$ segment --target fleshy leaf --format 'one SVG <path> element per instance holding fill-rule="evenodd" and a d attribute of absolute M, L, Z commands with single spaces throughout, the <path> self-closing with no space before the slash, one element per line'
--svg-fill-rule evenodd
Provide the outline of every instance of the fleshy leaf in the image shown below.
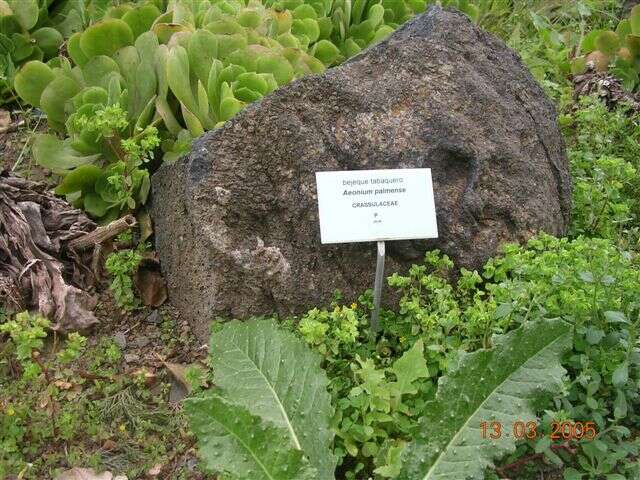
<path fill-rule="evenodd" d="M 94 56 L 101 55 L 110 56 L 122 47 L 133 44 L 134 36 L 129 26 L 124 21 L 117 19 L 108 19 L 97 23 L 88 28 L 82 34 L 79 45 L 85 55 L 90 58 Z"/>
<path fill-rule="evenodd" d="M 67 195 L 78 191 L 83 192 L 92 191 L 97 180 L 101 174 L 101 168 L 95 165 L 89 164 L 79 166 L 66 175 L 60 184 L 55 190 L 55 193 L 59 195 Z"/>
<path fill-rule="evenodd" d="M 27 31 L 33 28 L 37 24 L 39 13 L 39 9 L 37 0 L 8 0 L 7 2 L 17 20 L 22 28 Z"/>
<path fill-rule="evenodd" d="M 464 479 L 482 479 L 486 468 L 492 465 L 493 460 L 515 450 L 515 438 L 503 434 L 497 441 L 481 437 L 481 422 L 498 422 L 509 432 L 516 421 L 528 422 L 537 420 L 530 402 L 541 393 L 556 390 L 565 371 L 560 364 L 560 356 L 570 345 L 570 325 L 560 320 L 529 322 L 506 335 L 494 338 L 494 348 L 475 352 L 464 356 L 456 369 L 440 379 L 436 398 L 425 406 L 417 435 L 404 452 L 402 472 L 398 478 L 403 480 Z"/>
<path fill-rule="evenodd" d="M 68 141 L 62 141 L 52 135 L 40 134 L 35 137 L 33 148 L 33 154 L 38 164 L 53 171 L 54 173 L 63 174 L 76 167 L 96 161 L 101 155 L 82 156 L 71 147 Z"/>
<path fill-rule="evenodd" d="M 55 29 L 50 27 L 43 27 L 33 32 L 31 36 L 35 40 L 37 45 L 43 52 L 46 58 L 49 58 L 57 55 L 58 51 L 64 40 L 62 35 Z"/>
<path fill-rule="evenodd" d="M 199 439 L 200 453 L 207 466 L 215 472 L 231 474 L 232 478 L 252 480 L 313 480 L 317 478 L 315 470 L 311 468 L 302 451 L 283 441 L 288 435 L 286 428 L 279 426 L 252 414 L 248 409 L 230 402 L 215 393 L 210 393 L 203 397 L 190 399 L 185 402 L 185 409 L 189 416 L 192 429 Z"/>
<path fill-rule="evenodd" d="M 255 320 L 230 322 L 220 331 L 212 335 L 210 350 L 215 374 L 214 383 L 224 391 L 224 395 L 263 419 L 283 428 L 294 447 L 303 451 L 317 471 L 316 480 L 333 480 L 336 461 L 330 450 L 333 436 L 329 426 L 329 421 L 333 414 L 330 397 L 327 391 L 328 380 L 320 365 L 320 357 L 309 350 L 303 342 L 292 334 L 281 329 L 271 320 Z"/>
<path fill-rule="evenodd" d="M 66 76 L 56 76 L 44 89 L 40 98 L 40 107 L 47 115 L 50 122 L 60 125 L 64 124 L 65 120 L 65 103 L 80 91 L 80 86 L 73 80 Z"/>
<path fill-rule="evenodd" d="M 15 88 L 19 96 L 24 100 L 37 108 L 40 104 L 40 100 L 42 93 L 49 83 L 56 77 L 50 67 L 43 63 L 38 61 L 33 61 L 27 63 L 16 76 L 14 82 Z"/>

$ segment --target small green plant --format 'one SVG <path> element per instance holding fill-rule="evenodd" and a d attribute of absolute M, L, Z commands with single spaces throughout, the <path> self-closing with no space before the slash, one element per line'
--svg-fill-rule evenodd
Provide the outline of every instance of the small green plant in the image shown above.
<path fill-rule="evenodd" d="M 372 358 L 363 359 L 356 355 L 356 361 L 351 364 L 354 385 L 345 396 L 337 400 L 337 412 L 333 421 L 337 434 L 335 450 L 342 464 L 355 466 L 346 473 L 346 478 L 356 478 L 360 470 L 371 470 L 382 477 L 394 477 L 399 473 L 400 463 L 397 454 L 411 437 L 411 432 L 424 405 L 422 394 L 432 386 L 420 381 L 430 376 L 423 353 L 424 344 L 419 340 L 389 367 L 377 368 Z"/>
<path fill-rule="evenodd" d="M 143 253 L 151 247 L 147 244 L 141 243 L 134 249 L 127 249 L 116 251 L 109 255 L 105 263 L 105 267 L 107 271 L 112 277 L 112 281 L 110 285 L 110 289 L 118 306 L 126 310 L 131 310 L 140 305 L 135 295 L 133 281 L 133 276 L 139 265 L 143 257 Z"/>
<path fill-rule="evenodd" d="M 640 189 L 638 171 L 640 167 L 638 142 L 640 138 L 640 127 L 637 114 L 623 104 L 610 112 L 599 99 L 592 97 L 583 97 L 580 102 L 580 108 L 570 115 L 566 115 L 561 119 L 569 142 L 569 154 L 574 181 L 572 235 L 582 234 L 626 242 L 622 247 L 629 248 L 639 226 L 640 205 L 638 201 Z"/>
<path fill-rule="evenodd" d="M 67 199 L 75 205 L 83 208 L 91 215 L 104 221 L 112 220 L 146 202 L 150 188 L 149 172 L 144 166 L 154 157 L 154 151 L 160 144 L 157 129 L 151 125 L 137 131 L 135 135 L 127 137 L 128 122 L 126 118 L 126 113 L 118 103 L 101 108 L 93 109 L 90 117 L 88 112 L 84 111 L 73 114 L 67 123 L 76 141 L 88 142 L 90 137 L 109 160 L 103 168 L 91 162 L 78 165 L 71 164 L 61 170 L 60 156 L 65 148 L 64 143 L 50 135 L 41 135 L 37 137 L 34 146 L 34 153 L 40 164 L 47 166 L 64 177 L 56 190 L 57 194 L 66 195 Z M 88 158 L 99 160 L 96 156 Z"/>
<path fill-rule="evenodd" d="M 0 333 L 7 333 L 11 339 L 16 359 L 19 361 L 23 371 L 22 376 L 25 381 L 36 377 L 43 371 L 36 360 L 39 350 L 41 350 L 44 344 L 44 340 L 47 336 L 47 329 L 50 325 L 50 321 L 40 315 L 32 315 L 26 311 L 17 314 L 13 319 L 1 324 L 0 325 Z"/>
<path fill-rule="evenodd" d="M 66 466 L 80 465 L 100 471 L 116 469 L 130 478 L 141 478 L 155 464 L 164 462 L 176 452 L 184 453 L 190 445 L 181 429 L 184 424 L 183 416 L 168 407 L 168 387 L 160 382 L 153 384 L 153 390 L 140 378 L 144 372 L 127 373 L 120 364 L 122 353 L 109 337 L 102 337 L 95 345 L 77 333 L 53 340 L 46 338 L 47 320 L 24 312 L 1 323 L 0 337 L 1 358 L 14 366 L 8 369 L 0 364 L 0 478 L 16 477 L 31 480 L 57 477 Z"/>
<path fill-rule="evenodd" d="M 452 471 L 451 465 L 455 460 L 460 478 L 482 473 L 483 464 L 514 447 L 515 439 L 502 439 L 500 448 L 484 449 L 476 426 L 485 418 L 502 421 L 513 420 L 513 410 L 525 418 L 534 417 L 530 401 L 545 391 L 554 391 L 563 372 L 559 362 L 561 353 L 570 345 L 569 325 L 557 320 L 532 322 L 494 340 L 495 347 L 465 356 L 456 368 L 441 380 L 436 399 L 419 410 L 431 420 L 420 422 L 418 435 L 403 452 L 403 447 L 415 431 L 411 408 L 403 401 L 420 391 L 415 382 L 429 376 L 421 341 L 417 342 L 387 370 L 377 369 L 371 360 L 356 357 L 357 365 L 353 369 L 358 384 L 338 404 L 338 433 L 351 456 L 380 457 L 376 473 L 383 477 L 412 479 L 441 477 Z M 211 359 L 216 389 L 189 400 L 186 405 L 192 426 L 200 441 L 201 455 L 210 469 L 241 479 L 333 479 L 335 462 L 329 449 L 331 437 L 327 429 L 331 411 L 326 390 L 328 383 L 318 365 L 319 361 L 301 342 L 268 320 L 252 320 L 244 323 L 233 322 L 220 328 L 212 336 Z M 400 430 L 398 422 L 407 428 L 405 438 L 389 438 L 385 429 Z M 361 466 L 347 473 L 346 478 L 362 478 Z M 453 407 L 457 415 L 446 413 Z"/>

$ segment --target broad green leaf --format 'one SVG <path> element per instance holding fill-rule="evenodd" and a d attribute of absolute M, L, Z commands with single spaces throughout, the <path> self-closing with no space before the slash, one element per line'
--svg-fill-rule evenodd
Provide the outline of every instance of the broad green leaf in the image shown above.
<path fill-rule="evenodd" d="M 204 129 L 202 125 L 197 116 L 187 109 L 184 104 L 180 104 L 181 112 L 186 125 L 191 135 L 195 138 L 200 136 L 204 133 Z"/>
<path fill-rule="evenodd" d="M 222 99 L 220 103 L 220 120 L 225 121 L 229 120 L 244 108 L 244 103 L 238 100 L 233 97 L 227 97 Z"/>
<path fill-rule="evenodd" d="M 35 159 L 38 164 L 58 174 L 65 174 L 70 170 L 84 164 L 88 164 L 96 161 L 101 155 L 82 156 L 70 146 L 68 141 L 62 141 L 52 135 L 40 134 L 35 136 L 33 147 L 33 154 Z"/>
<path fill-rule="evenodd" d="M 155 94 L 148 102 L 136 120 L 135 129 L 134 131 L 141 131 L 151 123 L 154 114 L 156 109 L 156 100 L 157 96 Z"/>
<path fill-rule="evenodd" d="M 185 409 L 189 416 L 192 429 L 199 439 L 201 457 L 209 468 L 216 472 L 229 474 L 231 478 L 253 480 L 314 480 L 318 477 L 301 451 L 284 441 L 288 434 L 286 428 L 278 426 L 251 413 L 247 408 L 233 403 L 214 393 L 210 393 L 202 397 L 190 399 L 185 402 Z"/>
<path fill-rule="evenodd" d="M 49 27 L 44 27 L 35 31 L 31 34 L 32 38 L 43 52 L 46 59 L 57 55 L 58 51 L 64 40 L 61 34 L 56 29 Z"/>
<path fill-rule="evenodd" d="M 158 96 L 155 102 L 155 107 L 158 114 L 162 119 L 165 126 L 170 133 L 175 136 L 181 132 L 182 128 L 173 113 L 165 98 Z"/>
<path fill-rule="evenodd" d="M 327 40 L 320 40 L 314 47 L 312 54 L 326 65 L 330 65 L 334 63 L 338 58 L 340 54 L 340 50 L 331 42 Z"/>
<path fill-rule="evenodd" d="M 180 46 L 169 49 L 167 60 L 167 78 L 168 84 L 172 92 L 180 102 L 192 113 L 198 111 L 197 104 L 191 86 L 188 54 L 184 48 Z"/>
<path fill-rule="evenodd" d="M 604 317 L 605 317 L 608 323 L 620 323 L 629 324 L 631 323 L 622 312 L 616 311 L 605 311 L 604 313 Z"/>
<path fill-rule="evenodd" d="M 160 43 L 167 44 L 171 38 L 175 33 L 183 32 L 187 32 L 191 31 L 189 27 L 179 24 L 155 23 L 152 30 L 157 36 Z"/>
<path fill-rule="evenodd" d="M 67 50 L 69 55 L 76 65 L 83 66 L 87 63 L 89 59 L 82 50 L 80 46 L 80 42 L 82 34 L 81 32 L 77 32 L 71 36 L 67 42 Z"/>
<path fill-rule="evenodd" d="M 320 365 L 320 357 L 309 350 L 303 342 L 292 334 L 281 329 L 272 320 L 253 320 L 244 322 L 235 321 L 228 324 L 220 331 L 212 335 L 210 348 L 214 374 L 214 384 L 223 390 L 226 398 L 230 398 L 256 415 L 284 429 L 292 445 L 303 451 L 317 471 L 316 480 L 333 480 L 336 461 L 330 450 L 333 434 L 329 427 L 329 420 L 333 414 L 330 397 L 327 391 L 328 380 Z"/>
<path fill-rule="evenodd" d="M 613 373 L 612 378 L 612 382 L 615 387 L 620 387 L 624 386 L 627 382 L 629 378 L 629 364 L 625 361 L 618 366 Z"/>
<path fill-rule="evenodd" d="M 52 82 L 55 76 L 50 67 L 43 63 L 38 61 L 33 61 L 25 64 L 15 77 L 14 84 L 16 91 L 21 98 L 30 104 L 37 107 L 39 106 L 42 93 L 48 84 Z"/>
<path fill-rule="evenodd" d="M 500 422 L 505 431 L 510 431 L 515 421 L 537 421 L 531 403 L 540 393 L 556 391 L 565 372 L 559 361 L 561 354 L 570 347 L 570 326 L 561 320 L 529 322 L 514 331 L 494 339 L 495 348 L 479 351 L 463 356 L 457 368 L 440 379 L 436 399 L 427 404 L 415 438 L 404 453 L 402 471 L 399 478 L 403 480 L 466 479 L 482 479 L 486 468 L 491 466 L 493 460 L 515 450 L 515 441 L 512 436 L 502 435 L 497 441 L 481 437 L 481 422 Z"/>
<path fill-rule="evenodd" d="M 268 57 L 262 57 L 258 59 L 257 73 L 268 73 L 272 74 L 280 86 L 290 82 L 294 77 L 294 70 L 291 64 L 284 57 L 278 56 L 272 56 Z"/>
<path fill-rule="evenodd" d="M 62 181 L 59 186 L 55 188 L 55 193 L 59 195 L 67 195 L 77 191 L 86 192 L 94 189 L 94 186 L 102 171 L 100 167 L 90 164 L 86 164 L 79 166 L 67 174 Z"/>
<path fill-rule="evenodd" d="M 424 346 L 422 340 L 419 340 L 397 360 L 393 364 L 392 369 L 397 379 L 397 384 L 400 394 L 414 394 L 418 391 L 411 383 L 421 378 L 427 378 L 429 374 L 426 362 L 423 353 Z"/>
<path fill-rule="evenodd" d="M 104 88 L 108 87 L 109 75 L 113 73 L 120 73 L 119 65 L 110 57 L 103 55 L 99 55 L 92 58 L 86 63 L 82 69 L 85 81 L 90 86 L 99 86 Z"/>
<path fill-rule="evenodd" d="M 146 32 L 150 29 L 155 19 L 160 16 L 161 13 L 155 5 L 149 4 L 137 7 L 127 12 L 122 16 L 122 20 L 129 26 L 133 34 L 134 39 Z"/>
<path fill-rule="evenodd" d="M 100 218 L 104 216 L 112 205 L 104 200 L 94 191 L 90 191 L 84 195 L 84 209 L 92 216 L 96 218 Z"/>
<path fill-rule="evenodd" d="M 17 20 L 22 28 L 27 31 L 33 28 L 38 21 L 39 9 L 37 0 L 7 0 L 7 2 Z"/>
<path fill-rule="evenodd" d="M 81 36 L 79 45 L 85 55 L 89 58 L 99 55 L 105 55 L 110 56 L 122 47 L 133 44 L 134 36 L 130 28 L 124 21 L 117 19 L 106 19 L 91 26 L 84 31 Z"/>
<path fill-rule="evenodd" d="M 80 91 L 80 87 L 77 82 L 66 76 L 56 76 L 44 89 L 40 98 L 40 107 L 47 115 L 49 120 L 61 125 L 65 123 L 65 103 Z"/>
<path fill-rule="evenodd" d="M 129 106 L 128 111 L 130 119 L 136 121 L 154 97 L 157 89 L 157 83 L 156 72 L 154 66 L 150 61 L 143 59 L 137 66 L 135 70 L 135 81 L 129 85 Z"/>
<path fill-rule="evenodd" d="M 212 64 L 213 60 L 217 58 L 217 52 L 218 48 L 216 35 L 207 30 L 202 29 L 195 32 L 189 39 L 188 48 L 189 65 L 198 79 L 204 84 L 207 82 Z"/>

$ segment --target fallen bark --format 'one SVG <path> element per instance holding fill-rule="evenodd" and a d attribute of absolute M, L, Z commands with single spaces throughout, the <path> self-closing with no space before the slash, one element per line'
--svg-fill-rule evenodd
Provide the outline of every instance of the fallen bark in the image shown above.
<path fill-rule="evenodd" d="M 136 225 L 136 220 L 134 216 L 129 214 L 104 226 L 99 227 L 94 230 L 79 237 L 69 242 L 68 247 L 75 251 L 80 251 L 95 247 L 95 245 L 104 243 L 128 229 Z"/>
<path fill-rule="evenodd" d="M 45 185 L 16 176 L 3 170 L 0 174 L 0 303 L 10 312 L 28 309 L 39 312 L 54 322 L 53 329 L 62 332 L 86 329 L 98 321 L 92 312 L 97 300 L 87 292 L 95 286 L 96 279 L 82 254 L 68 247 L 71 241 L 95 229 L 95 224 L 79 210 L 48 192 Z"/>

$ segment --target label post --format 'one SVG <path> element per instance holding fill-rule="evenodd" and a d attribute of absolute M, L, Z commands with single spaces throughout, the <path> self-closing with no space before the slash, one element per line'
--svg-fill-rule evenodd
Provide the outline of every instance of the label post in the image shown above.
<path fill-rule="evenodd" d="M 375 335 L 380 329 L 379 317 L 384 276 L 385 241 L 434 238 L 438 238 L 438 233 L 431 172 L 430 168 L 415 168 L 411 169 L 393 169 L 316 172 L 316 180 L 321 244 L 364 242 L 377 242 L 377 258 L 374 288 L 374 305 L 370 322 L 371 332 Z"/>
<path fill-rule="evenodd" d="M 371 330 L 374 334 L 378 332 L 379 328 L 379 315 L 384 274 L 385 256 L 385 241 L 377 241 L 377 261 L 374 286 L 374 307 L 371 318 Z"/>

